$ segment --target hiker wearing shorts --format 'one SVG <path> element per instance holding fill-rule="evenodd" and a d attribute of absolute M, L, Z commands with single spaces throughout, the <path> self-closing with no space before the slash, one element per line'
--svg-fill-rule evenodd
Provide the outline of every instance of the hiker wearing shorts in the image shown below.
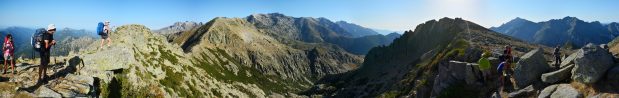
<path fill-rule="evenodd" d="M 101 41 L 100 48 L 103 48 L 105 42 L 107 39 L 107 45 L 109 48 L 111 41 L 110 37 L 109 39 L 109 34 L 111 30 L 111 29 L 109 25 L 110 22 L 109 21 L 105 21 L 103 28 L 102 26 L 102 31 L 97 31 L 97 33 L 101 36 L 102 40 Z M 98 29 L 100 29 L 99 27 Z"/>
<path fill-rule="evenodd" d="M 43 34 L 43 41 L 42 46 L 43 46 L 40 52 L 41 59 L 41 63 L 39 67 L 39 82 L 47 77 L 46 75 L 47 67 L 50 61 L 50 50 L 52 46 L 56 44 L 56 42 L 53 37 L 53 35 L 56 31 L 56 28 L 54 24 L 50 24 L 49 26 L 48 24 L 47 32 Z"/>
<path fill-rule="evenodd" d="M 8 67 L 11 67 L 13 71 L 11 72 L 13 75 L 14 76 L 16 71 L 15 71 L 14 54 L 14 44 L 12 39 L 12 35 L 10 34 L 8 34 L 5 38 L 3 46 L 3 50 L 4 64 L 4 73 L 2 74 L 6 74 L 7 72 Z M 8 62 L 9 64 L 6 63 Z"/>

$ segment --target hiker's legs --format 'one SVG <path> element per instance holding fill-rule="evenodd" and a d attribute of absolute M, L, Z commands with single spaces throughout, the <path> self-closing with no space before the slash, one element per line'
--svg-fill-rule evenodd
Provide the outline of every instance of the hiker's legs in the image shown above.
<path fill-rule="evenodd" d="M 557 67 L 558 68 L 561 62 L 561 60 L 559 56 L 555 56 L 555 67 Z"/>
<path fill-rule="evenodd" d="M 50 60 L 50 54 L 48 53 L 46 53 L 44 58 L 42 59 L 45 59 L 45 63 L 42 65 L 44 65 L 43 68 L 43 78 L 44 80 L 46 76 L 47 78 L 47 67 L 49 66 Z"/>
<path fill-rule="evenodd" d="M 38 74 L 39 74 L 37 78 L 39 81 L 42 80 L 43 70 L 43 66 L 44 62 L 45 62 L 43 58 L 40 59 L 39 69 L 37 70 L 39 70 Z M 43 57 L 43 55 L 40 56 Z"/>
<path fill-rule="evenodd" d="M 105 40 L 106 39 L 102 39 L 100 44 L 100 48 L 102 48 L 104 44 Z"/>
<path fill-rule="evenodd" d="M 17 71 L 15 69 L 15 62 L 12 58 L 10 61 L 10 63 L 12 66 L 12 71 L 13 69 L 12 73 L 17 73 Z"/>
<path fill-rule="evenodd" d="M 5 59 L 4 61 L 4 65 L 2 65 L 3 67 L 3 74 L 6 74 L 7 70 L 7 63 L 6 65 L 7 61 Z"/>
<path fill-rule="evenodd" d="M 41 63 L 39 67 L 39 80 L 43 80 L 43 79 L 46 74 L 46 67 L 49 61 L 49 59 L 46 53 L 40 53 L 41 57 Z"/>
<path fill-rule="evenodd" d="M 107 40 L 107 46 L 110 46 L 111 42 L 111 38 L 108 37 L 106 40 Z"/>

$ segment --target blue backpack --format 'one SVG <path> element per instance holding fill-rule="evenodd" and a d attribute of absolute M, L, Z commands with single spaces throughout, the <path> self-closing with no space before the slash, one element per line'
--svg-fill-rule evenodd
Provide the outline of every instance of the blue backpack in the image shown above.
<path fill-rule="evenodd" d="M 103 22 L 99 22 L 97 27 L 96 31 L 98 35 L 103 35 L 104 33 L 104 23 Z"/>

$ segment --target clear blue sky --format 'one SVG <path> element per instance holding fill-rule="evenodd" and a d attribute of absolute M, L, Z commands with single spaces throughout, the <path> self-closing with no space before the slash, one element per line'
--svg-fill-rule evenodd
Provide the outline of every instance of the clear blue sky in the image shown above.
<path fill-rule="evenodd" d="M 159 0 L 0 0 L 0 27 L 12 26 L 43 27 L 50 23 L 54 23 L 60 28 L 67 27 L 81 29 L 94 29 L 98 21 L 110 20 L 113 25 L 118 25 L 134 23 L 143 24 L 153 29 L 158 29 L 172 24 L 178 21 L 187 21 L 206 22 L 215 17 L 244 17 L 254 13 L 270 13 L 277 12 L 296 17 L 324 17 L 334 21 L 343 20 L 371 28 L 394 30 L 404 30 L 413 29 L 416 25 L 431 19 L 438 19 L 444 17 L 461 17 L 486 27 L 497 26 L 514 18 L 519 17 L 537 22 L 552 19 L 558 19 L 567 16 L 573 16 L 588 21 L 599 21 L 603 23 L 619 22 L 619 0 L 302 0 L 212 0 L 171 0 L 167 1 Z"/>

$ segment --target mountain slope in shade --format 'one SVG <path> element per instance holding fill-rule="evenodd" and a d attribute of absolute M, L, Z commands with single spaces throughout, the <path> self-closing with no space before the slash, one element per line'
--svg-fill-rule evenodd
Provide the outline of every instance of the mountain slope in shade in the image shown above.
<path fill-rule="evenodd" d="M 567 45 L 571 46 L 575 48 L 581 47 L 588 43 L 602 44 L 607 43 L 619 35 L 612 26 L 616 26 L 616 24 L 603 25 L 599 22 L 596 21 L 592 22 L 586 22 L 575 17 L 565 17 L 562 19 L 553 19 L 548 21 L 540 22 L 535 23 L 530 21 L 519 18 L 513 20 L 498 27 L 491 28 L 492 30 L 527 41 L 528 42 L 540 44 L 553 47 L 559 45 Z"/>
<path fill-rule="evenodd" d="M 354 24 L 343 21 L 337 21 L 336 24 L 337 24 L 342 28 L 349 32 L 353 32 L 353 37 L 361 37 L 371 35 L 378 35 L 379 33 L 371 29 L 367 28 Z"/>

